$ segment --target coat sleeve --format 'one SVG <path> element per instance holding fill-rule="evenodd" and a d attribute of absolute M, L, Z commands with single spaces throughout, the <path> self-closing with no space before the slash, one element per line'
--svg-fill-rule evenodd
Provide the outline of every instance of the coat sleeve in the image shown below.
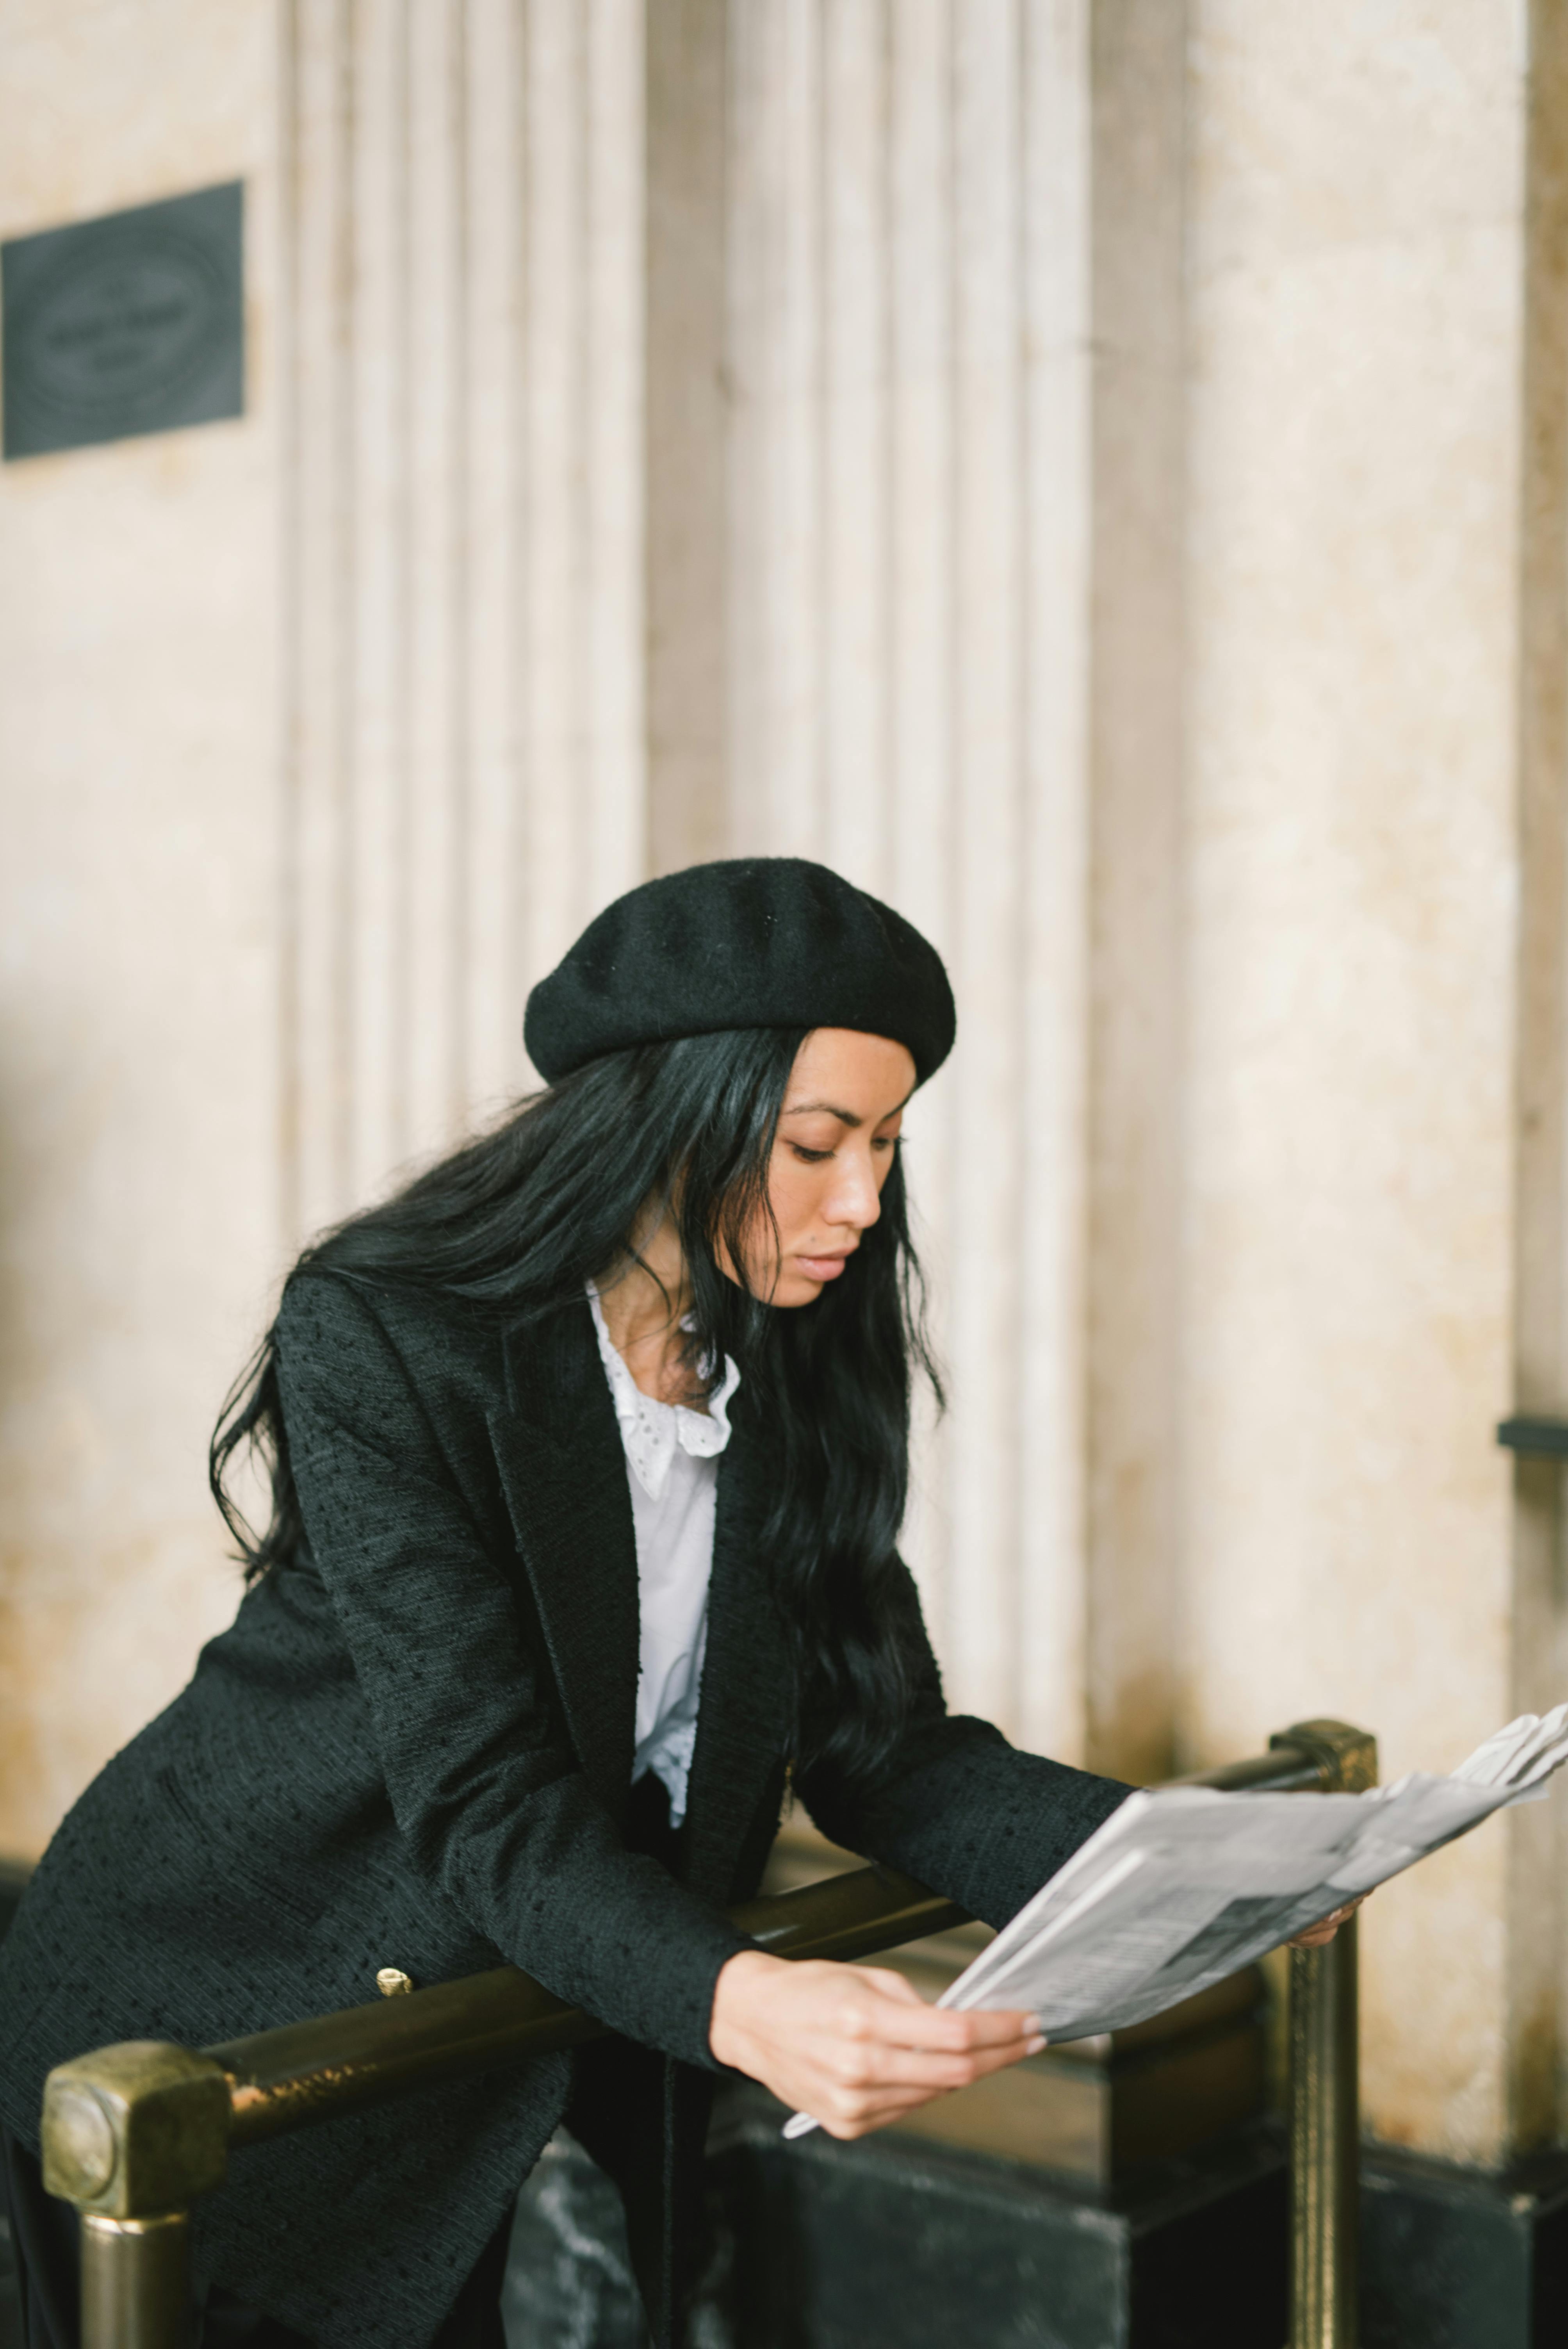
<path fill-rule="evenodd" d="M 876 1772 L 861 1776 L 820 1763 L 799 1775 L 797 1787 L 813 1820 L 830 1839 L 867 1858 L 895 1867 L 1000 1930 L 1132 1792 L 1129 1785 L 1015 1749 L 996 1728 L 977 1719 L 948 1714 L 912 1577 L 902 1566 L 894 1598 L 916 1665 L 914 1698 L 904 1731 Z"/>
<path fill-rule="evenodd" d="M 716 1977 L 730 1956 L 752 1944 L 652 1859 L 629 1852 L 577 1765 L 548 1661 L 520 1614 L 513 1588 L 486 1543 L 402 1357 L 362 1293 L 336 1278 L 312 1276 L 290 1283 L 277 1325 L 279 1376 L 289 1456 L 314 1561 L 327 1590 L 365 1701 L 393 1812 L 418 1866 L 511 1962 L 627 2037 L 712 2069 L 708 2031 Z"/>

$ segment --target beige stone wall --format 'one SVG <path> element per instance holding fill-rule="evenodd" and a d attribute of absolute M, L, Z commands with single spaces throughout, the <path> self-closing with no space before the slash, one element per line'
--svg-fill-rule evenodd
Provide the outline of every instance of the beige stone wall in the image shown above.
<path fill-rule="evenodd" d="M 521 999 L 593 909 L 645 872 L 732 848 L 817 853 L 904 905 L 954 961 L 964 1040 L 913 1124 L 954 1409 L 923 1452 L 914 1546 L 954 1693 L 1032 1741 L 1132 1774 L 1237 1754 L 1299 1714 L 1336 1712 L 1377 1732 L 1387 1771 L 1453 1760 L 1517 1702 L 1551 1702 L 1564 1673 L 1555 1470 L 1510 1478 L 1491 1431 L 1511 1402 L 1567 1403 L 1562 1180 L 1568 955 L 1561 897 L 1568 340 L 1568 65 L 1543 0 L 1529 80 L 1512 11 L 1463 0 L 1386 11 L 1233 0 L 390 0 L 0 4 L 0 228 L 8 234 L 240 173 L 250 192 L 252 393 L 243 421 L 0 469 L 0 1847 L 33 1851 L 94 1766 L 176 1686 L 234 1590 L 201 1483 L 206 1427 L 292 1245 L 520 1084 Z M 1367 2113 L 1384 2136 L 1479 2159 L 1559 2127 L 1562 1837 L 1544 1808 L 1380 1894 L 1366 1922 Z"/>
<path fill-rule="evenodd" d="M 276 941 L 271 910 L 275 835 L 275 248 L 271 232 L 273 9 L 263 1 L 141 0 L 119 6 L 10 0 L 0 14 L 0 233 L 9 235 L 241 175 L 248 181 L 250 409 L 244 420 L 0 467 L 0 1849 L 36 1851 L 85 1779 L 182 1681 L 201 1639 L 231 1613 L 234 1593 L 204 1488 L 203 1449 L 215 1402 L 250 1343 L 279 1252 L 274 1124 Z"/>

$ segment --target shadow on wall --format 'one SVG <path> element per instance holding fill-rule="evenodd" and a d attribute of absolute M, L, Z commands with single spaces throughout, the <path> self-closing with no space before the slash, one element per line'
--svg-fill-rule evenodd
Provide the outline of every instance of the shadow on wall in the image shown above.
<path fill-rule="evenodd" d="M 0 1859 L 0 1940 L 4 1938 L 12 1921 L 30 1872 L 26 1867 L 19 1863 Z"/>
<path fill-rule="evenodd" d="M 0 2215 L 0 2349 L 22 2349 L 21 2313 L 12 2260 L 8 2222 Z M 29 1872 L 19 1864 L 0 1860 L 0 1940 L 9 1929 Z"/>

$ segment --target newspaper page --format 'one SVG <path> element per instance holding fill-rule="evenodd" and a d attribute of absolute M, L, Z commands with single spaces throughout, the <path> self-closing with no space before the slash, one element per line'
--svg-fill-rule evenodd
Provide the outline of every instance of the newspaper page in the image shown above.
<path fill-rule="evenodd" d="M 942 1996 L 941 2006 L 1032 2012 L 1048 2038 L 1061 2042 L 1130 2027 L 1223 1979 L 1513 1803 L 1542 1797 L 1547 1778 L 1568 1758 L 1568 1703 L 1543 1717 L 1526 1714 L 1496 1733 L 1449 1776 L 1413 1773 L 1388 1786 L 1357 1795 L 1314 1795 L 1175 1786 L 1136 1792 L 1096 1832 Z M 816 2124 L 798 2114 L 784 2133 L 799 2136 Z"/>

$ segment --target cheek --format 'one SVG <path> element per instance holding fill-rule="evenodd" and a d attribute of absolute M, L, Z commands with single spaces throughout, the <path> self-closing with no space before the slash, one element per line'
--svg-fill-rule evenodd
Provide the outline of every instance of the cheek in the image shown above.
<path fill-rule="evenodd" d="M 770 1164 L 769 1184 L 770 1206 L 781 1234 L 787 1238 L 792 1229 L 812 1219 L 813 1203 L 822 1185 L 823 1168 L 803 1164 L 788 1153 L 777 1153 Z"/>

